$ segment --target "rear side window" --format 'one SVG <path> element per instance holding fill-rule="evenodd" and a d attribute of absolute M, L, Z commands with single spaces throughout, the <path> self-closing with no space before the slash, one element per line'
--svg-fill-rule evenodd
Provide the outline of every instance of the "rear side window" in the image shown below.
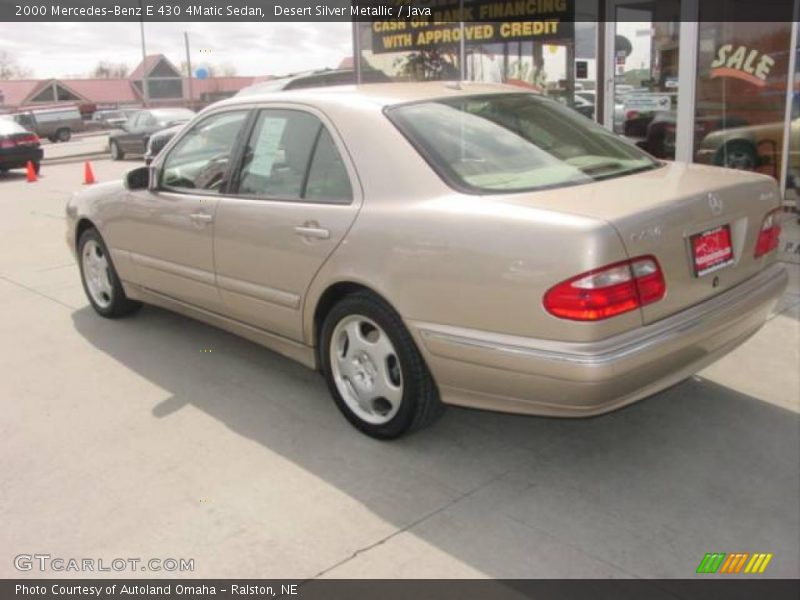
<path fill-rule="evenodd" d="M 320 134 L 310 168 L 307 180 L 305 198 L 309 200 L 339 203 L 349 203 L 352 198 L 352 190 L 348 173 L 341 157 L 329 132 L 324 127 Z"/>
<path fill-rule="evenodd" d="M 295 110 L 261 110 L 244 152 L 237 191 L 238 195 L 275 199 L 341 203 L 350 202 L 352 195 L 349 177 L 340 155 L 329 133 L 318 118 L 308 113 Z"/>
<path fill-rule="evenodd" d="M 248 114 L 246 110 L 219 113 L 209 116 L 193 126 L 180 140 L 166 158 L 163 166 L 161 183 L 163 187 L 178 191 L 201 191 L 205 193 L 219 193 L 227 182 L 230 159 L 236 148 L 240 132 Z"/>

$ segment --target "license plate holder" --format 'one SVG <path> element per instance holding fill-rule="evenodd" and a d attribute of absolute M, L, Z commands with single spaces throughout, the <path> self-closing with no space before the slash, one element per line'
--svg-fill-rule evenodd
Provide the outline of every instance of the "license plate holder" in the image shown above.
<path fill-rule="evenodd" d="M 726 224 L 690 236 L 690 241 L 693 269 L 695 277 L 702 277 L 734 263 L 734 257 L 730 229 L 730 225 Z"/>

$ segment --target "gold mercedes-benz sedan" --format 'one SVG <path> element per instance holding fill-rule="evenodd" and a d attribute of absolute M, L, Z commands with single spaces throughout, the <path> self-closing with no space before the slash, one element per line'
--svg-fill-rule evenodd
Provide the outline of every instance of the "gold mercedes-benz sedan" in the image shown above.
<path fill-rule="evenodd" d="M 423 83 L 303 90 L 229 99 L 205 109 L 168 144 L 151 166 L 131 170 L 124 181 L 93 186 L 73 197 L 67 205 L 67 243 L 76 255 L 89 302 L 102 317 L 121 317 L 148 303 L 171 309 L 238 334 L 322 372 L 340 412 L 358 429 L 377 438 L 392 438 L 430 423 L 447 404 L 527 414 L 582 417 L 614 410 L 679 382 L 735 348 L 762 326 L 785 287 L 788 276 L 777 260 L 779 193 L 769 177 L 713 167 L 662 162 L 569 109 L 536 94 L 498 85 Z"/>

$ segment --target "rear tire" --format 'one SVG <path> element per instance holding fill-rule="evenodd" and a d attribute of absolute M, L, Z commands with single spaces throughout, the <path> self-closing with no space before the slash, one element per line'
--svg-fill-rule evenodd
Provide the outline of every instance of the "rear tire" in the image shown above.
<path fill-rule="evenodd" d="M 125 154 L 121 150 L 117 142 L 115 141 L 111 141 L 109 147 L 112 160 L 118 161 L 124 159 Z"/>
<path fill-rule="evenodd" d="M 106 318 L 118 318 L 134 313 L 142 307 L 141 303 L 127 298 L 111 259 L 110 254 L 102 238 L 96 229 L 90 228 L 82 233 L 78 242 L 78 258 L 82 283 L 86 294 L 94 310 L 100 315 Z"/>
<path fill-rule="evenodd" d="M 337 407 L 351 424 L 364 433 L 376 439 L 393 439 L 430 425 L 444 410 L 434 380 L 401 318 L 388 304 L 369 292 L 357 292 L 344 298 L 331 309 L 323 323 L 320 336 L 320 354 L 322 371 Z"/>
<path fill-rule="evenodd" d="M 55 136 L 59 142 L 68 142 L 71 138 L 71 130 L 68 128 L 62 128 L 57 131 Z"/>
<path fill-rule="evenodd" d="M 40 175 L 41 163 L 37 161 L 32 163 L 33 165 L 34 171 L 36 175 Z"/>

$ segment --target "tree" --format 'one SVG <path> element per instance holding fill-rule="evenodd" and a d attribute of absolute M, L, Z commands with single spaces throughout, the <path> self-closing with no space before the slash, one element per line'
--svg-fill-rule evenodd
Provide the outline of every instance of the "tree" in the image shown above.
<path fill-rule="evenodd" d="M 107 61 L 100 61 L 90 73 L 89 77 L 100 79 L 123 79 L 127 77 L 129 69 L 126 63 L 111 63 Z"/>
<path fill-rule="evenodd" d="M 31 69 L 20 65 L 14 56 L 5 50 L 0 50 L 0 80 L 21 79 L 30 77 L 32 73 Z"/>
<path fill-rule="evenodd" d="M 456 53 L 433 49 L 413 52 L 399 58 L 395 62 L 399 77 L 409 80 L 419 81 L 458 79 L 459 71 L 456 65 Z"/>

